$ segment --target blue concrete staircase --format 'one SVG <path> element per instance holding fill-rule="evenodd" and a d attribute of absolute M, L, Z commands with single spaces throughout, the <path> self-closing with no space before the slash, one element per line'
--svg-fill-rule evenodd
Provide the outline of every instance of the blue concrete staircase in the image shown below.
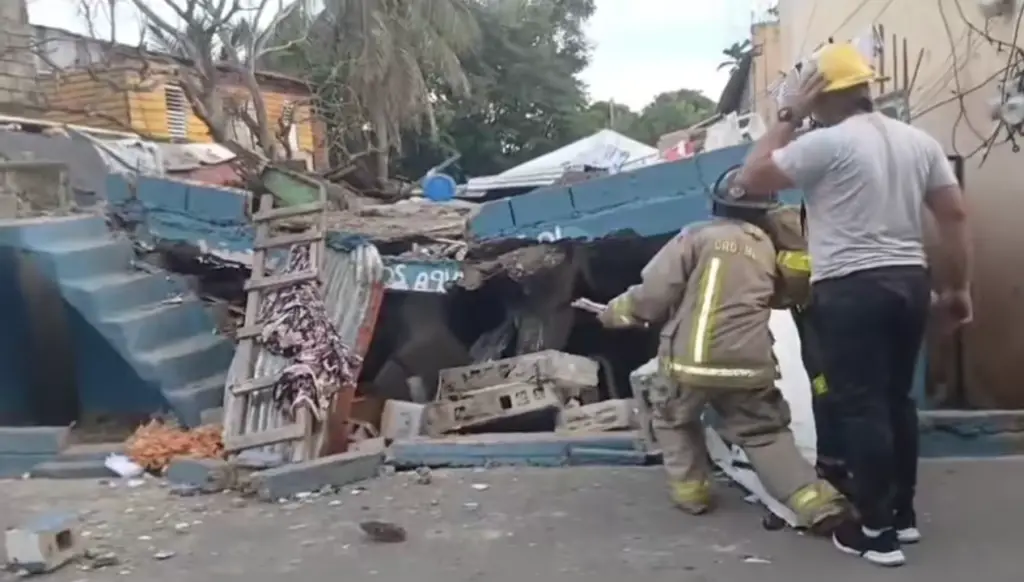
<path fill-rule="evenodd" d="M 11 230 L 16 230 L 16 242 L 26 257 L 58 286 L 70 309 L 77 378 L 82 409 L 92 412 L 115 413 L 153 412 L 170 409 L 186 426 L 198 425 L 201 411 L 221 406 L 225 378 L 234 350 L 233 344 L 215 333 L 215 323 L 200 300 L 188 292 L 181 281 L 164 273 L 153 274 L 135 268 L 131 242 L 110 232 L 102 216 L 79 216 L 20 221 L 16 229 L 4 228 L 0 233 L 0 242 L 14 243 Z"/>

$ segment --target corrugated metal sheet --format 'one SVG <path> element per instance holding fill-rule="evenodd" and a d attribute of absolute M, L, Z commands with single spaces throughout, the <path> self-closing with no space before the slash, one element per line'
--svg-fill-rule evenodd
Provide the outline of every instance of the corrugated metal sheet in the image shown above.
<path fill-rule="evenodd" d="M 328 315 L 337 328 L 343 342 L 364 357 L 372 336 L 384 290 L 384 266 L 377 248 L 368 242 L 358 241 L 347 244 L 339 239 L 333 239 L 325 254 L 323 279 L 325 303 Z M 260 432 L 289 424 L 273 406 L 268 391 L 257 397 L 252 397 L 247 412 L 245 433 Z M 252 378 L 276 375 L 286 366 L 286 360 L 259 349 Z M 344 421 L 353 397 L 352 393 L 340 393 L 329 422 L 332 428 Z M 236 352 L 228 376 L 227 383 L 228 387 L 244 378 Z M 284 455 L 286 459 L 299 460 L 300 450 L 293 451 L 291 445 L 284 444 L 268 448 Z M 330 438 L 330 430 L 316 431 L 326 438 Z M 317 451 L 324 447 L 322 442 L 317 444 Z"/>

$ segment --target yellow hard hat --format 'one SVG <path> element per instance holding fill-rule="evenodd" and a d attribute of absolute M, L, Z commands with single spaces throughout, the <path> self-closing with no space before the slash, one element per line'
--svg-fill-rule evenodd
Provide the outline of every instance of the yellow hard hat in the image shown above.
<path fill-rule="evenodd" d="M 828 44 L 821 48 L 815 56 L 817 71 L 824 76 L 828 83 L 823 92 L 829 92 L 842 90 L 858 85 L 871 82 L 879 79 L 871 65 L 861 52 L 854 45 L 847 43 L 840 44 Z"/>

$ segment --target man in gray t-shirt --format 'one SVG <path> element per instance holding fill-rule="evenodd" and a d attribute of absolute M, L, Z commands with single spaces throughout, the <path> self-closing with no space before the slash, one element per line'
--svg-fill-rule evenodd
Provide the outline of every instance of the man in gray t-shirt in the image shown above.
<path fill-rule="evenodd" d="M 930 306 L 931 287 L 923 244 L 922 210 L 928 208 L 936 220 L 949 278 L 941 284 L 940 303 L 957 325 L 971 319 L 966 218 L 960 187 L 940 145 L 929 134 L 873 112 L 870 88 L 875 73 L 853 45 L 826 45 L 808 66 L 801 87 L 779 111 L 779 119 L 753 147 L 736 182 L 751 195 L 796 187 L 804 191 L 812 275 L 811 323 L 819 340 L 831 403 L 851 473 L 854 504 L 861 520 L 837 529 L 833 539 L 837 548 L 884 566 L 900 565 L 906 560 L 900 545 L 920 540 L 913 506 L 918 454 L 916 406 L 909 395 Z M 796 132 L 809 113 L 824 127 L 795 138 Z"/>

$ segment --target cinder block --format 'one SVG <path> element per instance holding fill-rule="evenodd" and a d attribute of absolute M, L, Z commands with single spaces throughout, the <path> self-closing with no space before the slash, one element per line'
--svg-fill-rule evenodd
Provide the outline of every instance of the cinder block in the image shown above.
<path fill-rule="evenodd" d="M 440 372 L 437 399 L 455 400 L 472 391 L 504 384 L 519 382 L 535 383 L 549 382 L 564 396 L 577 396 L 586 391 L 595 389 L 598 384 L 598 363 L 590 358 L 551 350 L 544 351 L 472 365 L 445 369 Z"/>
<path fill-rule="evenodd" d="M 384 459 L 382 452 L 370 452 L 352 451 L 309 461 L 288 464 L 275 468 L 253 473 L 248 478 L 244 488 L 249 492 L 254 493 L 262 500 L 271 501 L 303 492 L 315 491 L 326 486 L 342 486 L 375 477 Z"/>
<path fill-rule="evenodd" d="M 63 565 L 78 555 L 83 550 L 75 516 L 68 514 L 47 514 L 39 517 L 20 527 L 9 529 L 5 532 L 5 547 L 8 564 L 35 574 L 51 571 Z"/>
<path fill-rule="evenodd" d="M 216 492 L 235 487 L 238 480 L 237 468 L 229 462 L 218 459 L 205 459 L 178 457 L 171 462 L 166 473 L 166 477 L 171 484 L 195 487 L 204 492 Z"/>
<path fill-rule="evenodd" d="M 0 454 L 8 453 L 21 454 L 58 454 L 67 446 L 69 427 L 0 427 Z"/>
<path fill-rule="evenodd" d="M 558 411 L 561 407 L 560 399 L 556 393 L 545 385 L 518 382 L 476 390 L 457 401 L 445 400 L 433 402 L 427 405 L 425 412 L 425 431 L 427 435 L 435 436 L 464 429 L 479 429 L 494 422 L 515 418 L 519 419 L 547 412 L 548 428 L 552 428 Z"/>
<path fill-rule="evenodd" d="M 630 429 L 635 427 L 635 413 L 633 399 L 613 399 L 606 401 L 563 409 L 559 414 L 558 430 L 568 432 L 588 432 L 622 430 Z"/>

